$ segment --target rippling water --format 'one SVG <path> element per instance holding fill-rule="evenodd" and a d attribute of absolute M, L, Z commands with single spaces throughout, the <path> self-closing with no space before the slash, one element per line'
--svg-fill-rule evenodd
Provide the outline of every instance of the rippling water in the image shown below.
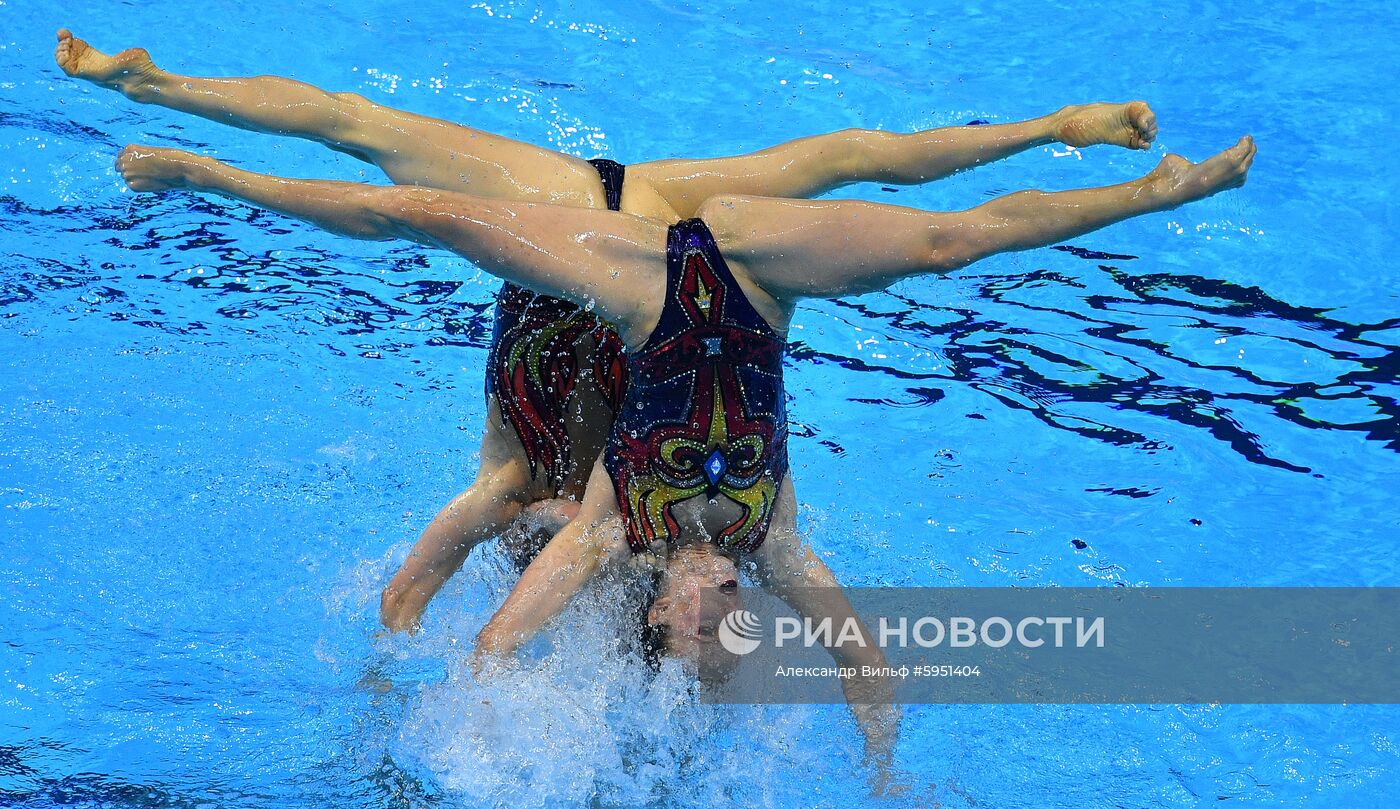
<path fill-rule="evenodd" d="M 1397 585 L 1400 315 L 1394 261 L 1396 159 L 1381 135 L 1395 128 L 1395 15 L 1381 4 L 1311 5 L 1270 17 L 1199 3 L 1085 6 L 968 4 L 916 11 L 892 4 L 746 8 L 599 4 L 332 4 L 295 0 L 270 9 L 221 4 L 127 6 L 2 1 L 0 12 L 0 341 L 5 365 L 0 400 L 0 803 L 24 806 L 382 805 L 848 805 L 866 800 L 857 733 L 844 709 L 700 707 L 673 671 L 652 679 L 615 644 L 630 615 L 618 589 L 605 585 L 526 655 L 518 673 L 485 690 L 462 671 L 462 654 L 513 578 L 492 553 L 476 554 L 433 605 L 425 631 L 411 639 L 375 635 L 377 592 L 433 511 L 472 479 L 483 413 L 480 390 L 495 282 L 461 259 L 408 246 L 343 241 L 266 212 L 187 195 L 153 199 L 122 192 L 109 164 L 131 140 L 195 148 L 261 171 L 380 181 L 367 167 L 322 149 L 191 120 L 63 80 L 50 64 L 52 30 L 64 24 L 108 47 L 143 43 L 167 66 L 202 74 L 281 73 L 572 152 L 627 160 L 736 153 L 812 132 L 861 125 L 898 129 L 1023 118 L 1075 100 L 1148 97 L 1163 126 L 1152 154 L 1043 149 L 921 189 L 855 188 L 850 195 L 935 209 L 965 208 L 1008 190 L 1113 183 L 1146 171 L 1169 149 L 1198 159 L 1252 131 L 1261 153 L 1244 190 L 1045 250 L 987 261 L 947 278 L 909 281 L 885 293 L 803 306 L 791 334 L 792 455 L 805 529 L 843 582 L 899 585 Z M 910 708 L 897 760 L 915 790 L 951 806 L 1381 805 L 1400 788 L 1395 709 L 1370 706 L 931 706 Z"/>

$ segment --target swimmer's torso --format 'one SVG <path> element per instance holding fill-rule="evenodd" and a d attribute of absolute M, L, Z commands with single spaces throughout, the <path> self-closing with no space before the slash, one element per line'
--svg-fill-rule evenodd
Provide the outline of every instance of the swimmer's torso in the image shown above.
<path fill-rule="evenodd" d="M 703 222 L 695 218 L 673 225 L 668 232 L 666 297 L 658 325 L 644 345 L 628 356 L 629 382 L 604 453 L 604 464 L 612 478 L 630 546 L 635 553 L 653 549 L 656 543 L 705 539 L 736 553 L 752 552 L 763 542 L 787 467 L 787 428 L 782 380 L 783 341 L 743 294 Z"/>

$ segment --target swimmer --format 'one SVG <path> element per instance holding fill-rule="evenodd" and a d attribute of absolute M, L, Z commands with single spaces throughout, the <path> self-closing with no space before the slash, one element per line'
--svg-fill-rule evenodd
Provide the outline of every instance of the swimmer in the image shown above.
<path fill-rule="evenodd" d="M 782 356 L 790 318 L 799 299 L 875 292 L 907 277 L 952 272 L 993 255 L 1058 243 L 1126 219 L 1168 210 L 1243 185 L 1256 151 L 1247 135 L 1235 145 L 1198 164 L 1169 154 L 1147 175 L 1116 185 L 1056 192 L 1016 191 L 964 211 L 936 212 L 860 201 L 787 199 L 723 193 L 698 204 L 694 217 L 673 223 L 652 217 L 422 188 L 283 178 L 246 171 L 182 150 L 132 145 L 120 152 L 116 166 L 133 191 L 185 190 L 220 195 L 296 217 L 337 234 L 365 240 L 405 240 L 454 252 L 508 281 L 596 310 L 616 326 L 629 351 L 630 384 L 583 494 L 580 511 L 531 562 L 507 599 L 479 634 L 473 656 L 479 662 L 509 656 L 561 611 L 588 582 L 616 564 L 661 572 L 661 585 L 648 622 L 668 629 L 668 650 L 692 654 L 709 642 L 704 621 L 695 619 L 700 587 L 732 587 L 742 559 L 751 563 L 759 582 L 806 616 L 849 610 L 834 578 L 796 531 L 796 501 L 787 468 Z M 873 705 L 847 681 L 847 697 L 875 756 L 887 757 L 893 739 L 889 706 Z M 879 665 L 866 651 L 832 650 L 839 665 Z"/>
<path fill-rule="evenodd" d="M 1079 147 L 1106 144 L 1135 149 L 1148 149 L 1156 134 L 1155 116 L 1145 102 L 1079 104 L 1033 120 L 1005 124 L 947 127 L 906 134 L 856 129 L 804 138 L 745 155 L 703 160 L 663 160 L 624 167 L 609 161 L 587 161 L 461 125 L 389 108 L 354 93 L 330 93 L 301 82 L 278 77 L 196 78 L 164 72 L 140 47 L 105 55 L 64 29 L 59 32 L 55 60 L 67 74 L 119 92 L 128 97 L 250 130 L 309 139 L 378 166 L 392 182 L 508 201 L 615 210 L 669 223 L 695 217 L 702 202 L 719 195 L 807 198 L 864 180 L 899 185 L 928 182 L 1041 145 L 1059 143 Z M 487 365 L 487 416 L 477 480 L 445 506 L 427 528 L 382 594 L 381 620 L 389 629 L 412 629 L 433 597 L 479 543 L 504 531 L 530 505 L 559 497 L 579 501 L 626 392 L 627 373 L 617 332 L 569 301 L 506 284 L 498 295 L 497 321 Z M 538 548 L 506 538 L 508 554 L 526 564 Z"/>

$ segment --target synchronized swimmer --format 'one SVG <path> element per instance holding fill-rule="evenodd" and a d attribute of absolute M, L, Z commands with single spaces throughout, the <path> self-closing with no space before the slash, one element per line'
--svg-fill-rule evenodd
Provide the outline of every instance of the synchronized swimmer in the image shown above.
<path fill-rule="evenodd" d="M 356 239 L 402 239 L 454 252 L 503 279 L 487 373 L 487 424 L 476 481 L 438 514 L 384 592 L 381 618 L 390 629 L 409 629 L 475 545 L 502 532 L 527 510 L 556 535 L 542 546 L 515 549 L 525 567 L 517 585 L 477 638 L 477 659 L 511 655 L 603 570 L 623 563 L 660 580 L 646 623 L 663 633 L 665 651 L 702 663 L 714 642 L 714 616 L 701 608 L 701 588 L 736 586 L 740 559 L 749 561 L 758 581 L 806 615 L 849 612 L 836 580 L 796 531 L 796 500 L 787 460 L 782 364 L 788 325 L 798 300 L 878 291 L 904 278 L 953 271 L 990 256 L 1049 245 L 1137 216 L 1165 211 L 1243 184 L 1256 150 L 1250 137 L 1198 164 L 1169 154 L 1148 175 L 1116 185 L 1058 192 L 1019 191 L 960 212 L 932 212 L 870 202 L 808 199 L 855 182 L 919 184 L 1051 142 L 1146 149 L 1156 137 L 1156 120 L 1145 102 L 1085 104 L 1019 123 L 934 129 L 906 134 L 857 129 L 813 136 L 738 157 L 622 164 L 581 159 L 279 77 L 195 79 L 160 71 L 141 48 L 105 55 L 63 29 L 55 57 L 64 71 L 130 97 L 248 129 L 311 139 L 379 166 L 396 186 L 290 179 L 245 171 L 187 151 L 132 145 L 120 152 L 117 167 L 133 191 L 198 191 L 239 199 Z M 874 754 L 888 755 L 894 732 L 890 707 L 868 704 L 857 679 L 848 680 L 847 697 Z M 877 668 L 885 663 L 876 651 L 832 649 L 839 666 Z"/>

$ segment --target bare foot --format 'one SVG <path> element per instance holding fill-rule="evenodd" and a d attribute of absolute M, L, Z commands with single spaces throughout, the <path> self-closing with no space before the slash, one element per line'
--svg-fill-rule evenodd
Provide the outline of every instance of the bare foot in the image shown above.
<path fill-rule="evenodd" d="M 1257 149 L 1251 136 L 1245 135 L 1233 146 L 1202 162 L 1194 164 L 1178 155 L 1168 154 L 1146 178 L 1150 188 L 1173 206 L 1201 199 L 1244 184 Z"/>
<path fill-rule="evenodd" d="M 193 170 L 205 164 L 210 159 L 182 150 L 147 146 L 129 145 L 120 152 L 116 161 L 116 168 L 132 190 L 143 192 L 158 192 L 181 188 L 189 186 Z"/>
<path fill-rule="evenodd" d="M 1155 115 L 1147 103 L 1141 100 L 1121 104 L 1104 102 L 1066 107 L 1056 113 L 1055 136 L 1064 144 L 1076 147 L 1107 144 L 1136 149 L 1148 149 L 1157 134 Z"/>
<path fill-rule="evenodd" d="M 147 51 L 141 48 L 131 48 L 114 55 L 107 55 L 97 50 L 81 39 L 74 37 L 67 28 L 58 30 L 58 44 L 55 51 L 55 59 L 58 65 L 67 75 L 127 93 L 146 80 L 155 77 L 159 72 L 152 62 Z"/>

